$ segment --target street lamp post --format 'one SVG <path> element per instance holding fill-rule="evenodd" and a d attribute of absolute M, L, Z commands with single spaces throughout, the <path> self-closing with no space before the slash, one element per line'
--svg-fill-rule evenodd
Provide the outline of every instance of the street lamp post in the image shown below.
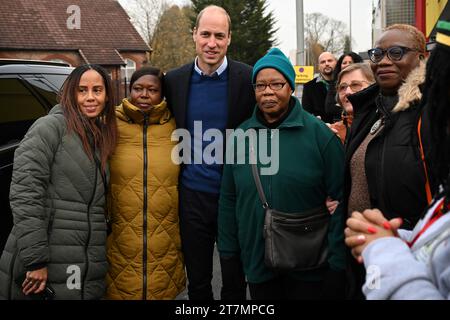
<path fill-rule="evenodd" d="M 305 54 L 304 45 L 304 27 L 303 6 L 303 0 L 296 0 L 296 12 L 297 34 L 297 43 L 296 60 L 296 64 L 299 65 L 304 65 L 305 61 L 305 59 L 304 52 Z"/>
<path fill-rule="evenodd" d="M 352 51 L 352 9 L 351 0 L 349 0 L 349 34 L 350 40 L 349 38 L 350 44 L 350 51 Z"/>

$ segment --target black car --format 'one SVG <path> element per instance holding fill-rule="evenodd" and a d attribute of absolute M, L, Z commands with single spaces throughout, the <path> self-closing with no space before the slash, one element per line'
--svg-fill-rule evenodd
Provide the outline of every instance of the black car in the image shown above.
<path fill-rule="evenodd" d="M 12 217 L 9 202 L 9 193 L 13 164 L 14 151 L 33 122 L 40 117 L 46 115 L 57 102 L 57 95 L 64 81 L 73 69 L 65 64 L 40 61 L 32 61 L 0 59 L 0 255 L 3 249 L 12 226 Z"/>

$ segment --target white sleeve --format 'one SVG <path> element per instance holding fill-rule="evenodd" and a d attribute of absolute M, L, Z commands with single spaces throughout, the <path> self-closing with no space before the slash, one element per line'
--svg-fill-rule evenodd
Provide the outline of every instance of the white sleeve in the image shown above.
<path fill-rule="evenodd" d="M 413 232 L 412 230 L 399 229 L 398 231 L 399 237 L 405 241 L 409 241 L 412 239 L 410 239 Z"/>
<path fill-rule="evenodd" d="M 426 264 L 416 260 L 407 244 L 399 238 L 386 237 L 378 239 L 367 246 L 362 254 L 367 272 L 366 281 L 363 287 L 363 291 L 368 300 L 430 299 L 435 300 L 446 299 L 450 299 L 449 291 L 450 277 L 450 263 L 447 263 L 438 275 L 438 283 L 442 283 L 448 288 L 442 292 L 446 292 L 447 296 L 443 296 L 434 282 Z M 445 244 L 445 247 L 441 245 L 439 257 L 444 257 L 448 260 L 450 256 L 450 245 Z"/>

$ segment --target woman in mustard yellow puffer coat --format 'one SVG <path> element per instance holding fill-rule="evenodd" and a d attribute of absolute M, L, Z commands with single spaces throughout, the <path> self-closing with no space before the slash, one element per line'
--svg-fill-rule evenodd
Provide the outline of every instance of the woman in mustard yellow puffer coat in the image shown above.
<path fill-rule="evenodd" d="M 178 208 L 178 182 L 179 166 L 173 163 L 171 156 L 172 149 L 176 143 L 171 141 L 171 135 L 176 126 L 162 94 L 164 76 L 158 68 L 147 67 L 134 72 L 130 82 L 130 98 L 124 99 L 116 111 L 119 133 L 118 145 L 110 161 L 111 177 L 108 196 L 109 212 L 112 230 L 107 243 L 107 253 L 109 264 L 106 299 L 174 299 L 185 287 L 185 273 L 179 231 Z"/>

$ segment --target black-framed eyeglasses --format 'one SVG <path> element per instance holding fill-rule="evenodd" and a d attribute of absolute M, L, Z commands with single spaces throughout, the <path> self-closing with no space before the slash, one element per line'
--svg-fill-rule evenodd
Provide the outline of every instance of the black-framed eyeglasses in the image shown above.
<path fill-rule="evenodd" d="M 278 91 L 282 89 L 286 84 L 287 82 L 282 83 L 276 82 L 278 83 L 273 83 L 265 84 L 261 83 L 253 84 L 254 90 L 257 92 L 261 92 L 265 91 L 267 87 L 274 91 Z"/>
<path fill-rule="evenodd" d="M 386 49 L 376 48 L 375 48 L 368 50 L 368 55 L 370 59 L 373 63 L 378 63 L 383 59 L 387 52 L 387 54 L 388 58 L 392 61 L 400 61 L 407 52 L 412 51 L 419 51 L 416 49 L 414 49 L 402 46 L 393 46 Z"/>

